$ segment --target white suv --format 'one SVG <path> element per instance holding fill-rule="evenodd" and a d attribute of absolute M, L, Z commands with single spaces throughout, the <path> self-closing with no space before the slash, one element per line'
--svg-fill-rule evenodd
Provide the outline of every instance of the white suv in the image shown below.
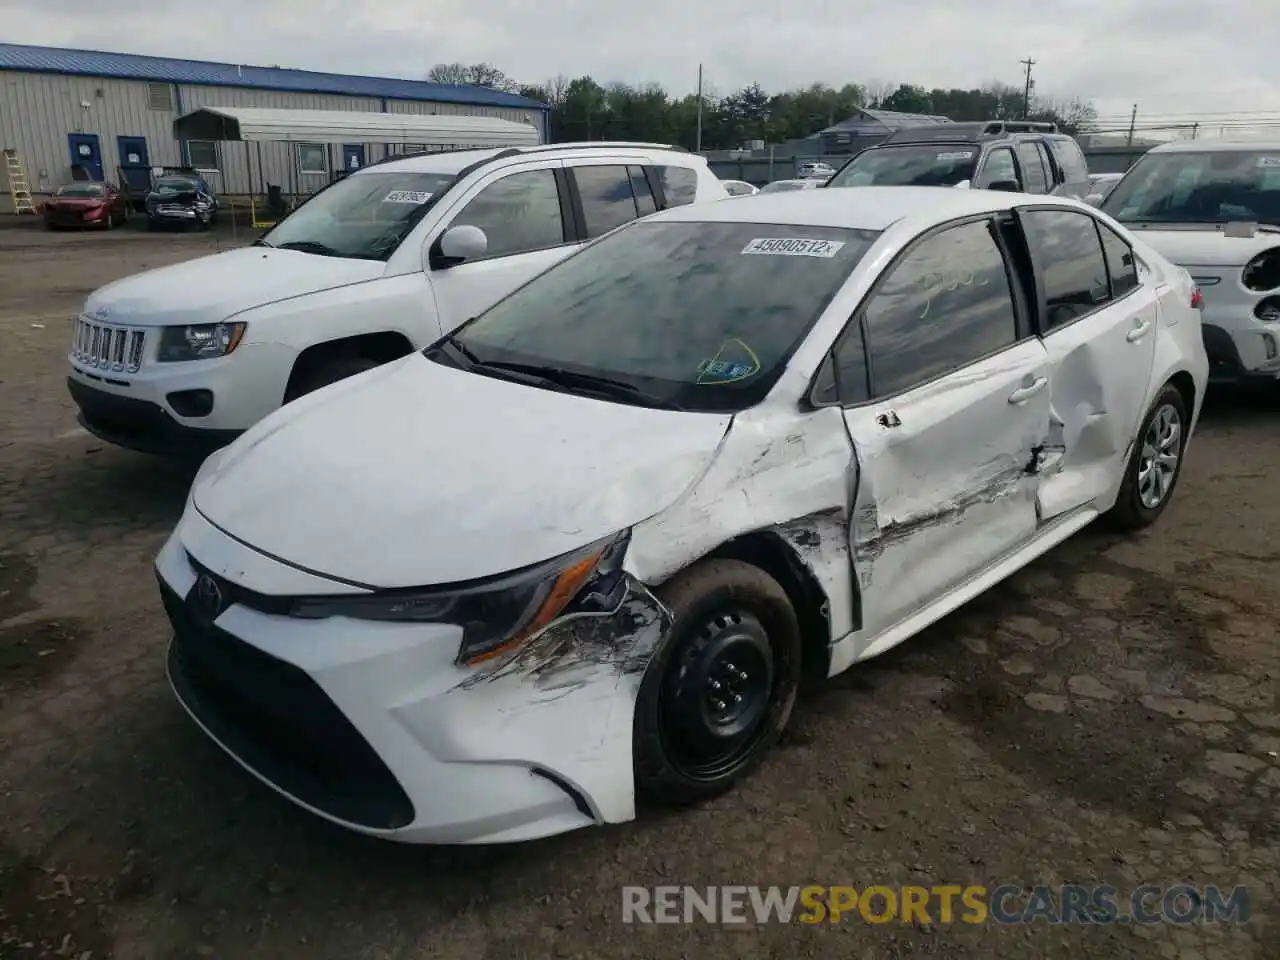
<path fill-rule="evenodd" d="M 138 274 L 105 286 L 88 298 L 73 335 L 68 386 L 85 428 L 105 441 L 144 452 L 200 455 L 227 443 L 275 409 L 301 395 L 423 348 L 599 235 L 657 210 L 729 196 L 703 158 L 666 145 L 599 142 L 425 154 L 371 164 L 316 194 L 253 245 Z"/>

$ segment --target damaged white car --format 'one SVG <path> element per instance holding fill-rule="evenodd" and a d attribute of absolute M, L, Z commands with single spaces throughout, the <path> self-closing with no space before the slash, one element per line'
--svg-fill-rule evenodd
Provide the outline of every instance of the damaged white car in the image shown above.
<path fill-rule="evenodd" d="M 267 418 L 201 468 L 181 521 L 156 561 L 164 602 L 175 629 L 167 667 L 176 695 L 202 729 L 250 771 L 308 810 L 361 832 L 411 842 L 511 842 L 634 817 L 638 798 L 690 803 L 725 790 L 757 762 L 787 723 L 802 675 L 829 676 L 893 647 L 1107 512 L 1127 528 L 1151 524 L 1169 503 L 1204 394 L 1207 366 L 1190 279 L 1099 213 L 1072 201 L 976 191 L 870 187 L 858 190 L 791 193 L 673 209 L 613 232 L 538 277 L 427 350 L 306 396 Z"/>

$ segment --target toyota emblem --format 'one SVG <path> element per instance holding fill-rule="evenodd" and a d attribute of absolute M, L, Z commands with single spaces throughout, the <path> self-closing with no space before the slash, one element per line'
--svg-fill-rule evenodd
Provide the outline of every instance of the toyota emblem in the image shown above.
<path fill-rule="evenodd" d="M 197 582 L 196 595 L 195 599 L 200 611 L 211 620 L 215 619 L 223 610 L 223 595 L 217 582 L 210 574 L 201 574 Z"/>

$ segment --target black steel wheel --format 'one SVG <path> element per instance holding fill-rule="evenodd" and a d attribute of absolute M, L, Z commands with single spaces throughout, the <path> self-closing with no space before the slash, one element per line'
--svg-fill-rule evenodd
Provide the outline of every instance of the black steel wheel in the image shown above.
<path fill-rule="evenodd" d="M 634 746 L 637 791 L 643 796 L 667 803 L 691 803 L 722 793 L 751 770 L 777 738 L 789 718 L 800 680 L 801 643 L 797 618 L 784 589 L 762 569 L 736 560 L 713 560 L 689 568 L 658 592 L 675 617 L 668 637 L 648 667 L 638 699 Z"/>

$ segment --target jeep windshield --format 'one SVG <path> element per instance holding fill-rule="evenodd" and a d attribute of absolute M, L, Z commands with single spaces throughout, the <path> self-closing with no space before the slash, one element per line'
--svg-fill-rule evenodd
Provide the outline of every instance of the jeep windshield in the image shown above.
<path fill-rule="evenodd" d="M 1216 224 L 1243 221 L 1280 226 L 1280 149 L 1201 150 L 1146 154 L 1112 190 L 1101 206 L 1102 210 L 1123 223 Z"/>
<path fill-rule="evenodd" d="M 453 173 L 402 171 L 378 172 L 371 171 L 351 175 L 318 192 L 283 220 L 259 241 L 262 245 L 339 258 L 387 260 L 430 208 L 439 195 L 455 181 Z"/>
<path fill-rule="evenodd" d="M 635 222 L 550 268 L 426 351 L 429 358 L 493 376 L 639 405 L 709 412 L 739 411 L 762 401 L 779 377 L 789 359 L 878 235 L 873 231 L 826 227 L 728 222 Z"/>
<path fill-rule="evenodd" d="M 826 187 L 873 186 L 941 186 L 954 187 L 963 181 L 973 179 L 979 151 L 975 144 L 914 143 L 869 148 L 854 158 L 828 181 Z"/>

